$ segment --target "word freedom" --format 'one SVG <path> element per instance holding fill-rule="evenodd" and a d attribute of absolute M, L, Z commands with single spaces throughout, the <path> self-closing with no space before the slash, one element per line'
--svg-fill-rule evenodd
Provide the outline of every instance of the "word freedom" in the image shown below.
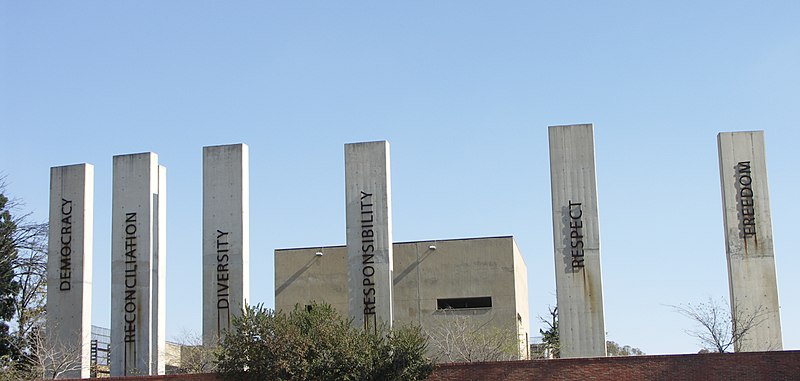
<path fill-rule="evenodd" d="M 738 184 L 741 186 L 738 194 L 739 198 L 739 203 L 741 207 L 741 215 L 744 238 L 756 236 L 756 223 L 754 203 L 754 195 L 752 187 L 752 183 L 751 166 L 749 161 L 744 162 L 739 162 L 737 166 L 738 172 Z"/>

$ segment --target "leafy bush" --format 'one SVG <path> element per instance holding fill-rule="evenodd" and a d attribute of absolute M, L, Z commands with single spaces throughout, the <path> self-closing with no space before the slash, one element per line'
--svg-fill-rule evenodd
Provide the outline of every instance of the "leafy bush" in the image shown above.
<path fill-rule="evenodd" d="M 389 380 L 406 381 L 423 380 L 433 371 L 433 363 L 426 358 L 427 340 L 419 328 L 412 326 L 372 333 L 357 329 L 328 304 L 313 304 L 308 308 L 298 306 L 289 314 L 266 309 L 262 306 L 246 307 L 241 316 L 233 320 L 231 330 L 224 333 L 217 356 L 217 371 L 224 379 L 245 381 L 254 380 L 331 380 L 354 381 Z"/>

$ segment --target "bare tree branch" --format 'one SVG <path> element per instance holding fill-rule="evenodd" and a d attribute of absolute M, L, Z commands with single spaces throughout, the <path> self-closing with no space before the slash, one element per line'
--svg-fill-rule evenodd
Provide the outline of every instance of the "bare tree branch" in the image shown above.
<path fill-rule="evenodd" d="M 692 303 L 677 305 L 667 305 L 675 311 L 693 320 L 699 325 L 698 329 L 685 331 L 689 335 L 698 339 L 703 347 L 710 351 L 721 353 L 727 352 L 738 343 L 743 340 L 750 331 L 765 321 L 768 312 L 763 306 L 759 306 L 753 311 L 738 311 L 732 316 L 727 302 L 722 302 L 709 297 L 708 302 Z"/>
<path fill-rule="evenodd" d="M 209 373 L 216 371 L 216 358 L 215 353 L 217 349 L 216 341 L 213 343 L 204 343 L 200 334 L 185 329 L 177 338 L 178 352 L 173 355 L 177 357 L 179 367 L 174 373 L 186 374 L 184 373 Z"/>
<path fill-rule="evenodd" d="M 466 316 L 457 314 L 453 311 L 445 310 L 443 319 L 436 325 L 427 330 L 429 338 L 430 347 L 437 362 L 475 362 L 513 360 L 519 358 L 519 339 L 513 327 L 502 328 L 489 325 L 493 319 L 479 323 L 473 316 Z"/>

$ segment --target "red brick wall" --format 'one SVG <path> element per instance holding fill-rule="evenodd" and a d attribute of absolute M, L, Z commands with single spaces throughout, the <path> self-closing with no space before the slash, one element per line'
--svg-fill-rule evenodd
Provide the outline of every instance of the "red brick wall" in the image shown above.
<path fill-rule="evenodd" d="M 800 380 L 800 351 L 785 351 L 781 352 L 763 352 L 728 354 L 700 354 L 624 357 L 541 360 L 440 365 L 427 381 L 461 381 L 465 380 L 496 381 L 545 380 L 549 381 L 636 380 L 663 380 L 668 381 L 705 380 L 723 380 L 727 381 L 750 380 L 768 381 L 789 380 Z M 114 378 L 113 381 L 222 381 L 210 374 Z"/>
<path fill-rule="evenodd" d="M 469 364 L 446 364 L 439 366 L 428 381 L 480 380 L 485 381 L 548 380 L 556 381 L 613 380 L 664 380 L 673 381 L 696 380 L 724 380 L 728 381 L 747 380 L 800 380 L 800 351 L 785 351 L 726 354 L 703 354 L 593 358 L 542 360 Z"/>

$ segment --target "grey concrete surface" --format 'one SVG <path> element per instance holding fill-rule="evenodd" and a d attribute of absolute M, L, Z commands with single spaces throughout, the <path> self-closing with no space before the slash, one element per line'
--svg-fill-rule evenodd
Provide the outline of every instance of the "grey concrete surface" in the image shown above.
<path fill-rule="evenodd" d="M 349 314 L 355 326 L 373 330 L 382 323 L 391 326 L 393 319 L 392 290 L 393 268 L 390 165 L 389 143 L 385 141 L 345 144 L 346 241 L 348 250 L 348 292 Z"/>
<path fill-rule="evenodd" d="M 203 343 L 215 343 L 223 330 L 230 328 L 231 318 L 239 315 L 241 309 L 249 298 L 249 155 L 248 146 L 244 144 L 203 147 L 203 235 L 202 240 L 203 254 Z"/>
<path fill-rule="evenodd" d="M 114 156 L 113 162 L 112 218 L 111 321 L 111 357 L 110 370 L 112 376 L 151 375 L 162 373 L 164 368 L 163 359 L 164 338 L 163 334 L 165 310 L 164 298 L 166 247 L 166 203 L 165 186 L 166 170 L 158 164 L 158 156 L 153 153 Z"/>
<path fill-rule="evenodd" d="M 93 234 L 94 188 L 94 165 L 84 163 L 75 165 L 52 167 L 50 173 L 50 201 L 49 216 L 47 282 L 49 286 L 47 292 L 47 312 L 46 333 L 48 337 L 48 345 L 61 349 L 68 353 L 80 352 L 80 369 L 69 371 L 62 374 L 60 378 L 88 378 L 90 374 L 90 343 L 91 337 Z"/>
<path fill-rule="evenodd" d="M 600 252 L 599 220 L 595 166 L 593 125 L 589 124 L 554 126 L 549 128 L 550 165 L 556 284 L 561 352 L 562 358 L 607 356 L 606 346 Z"/>
<path fill-rule="evenodd" d="M 735 351 L 762 351 L 783 349 L 771 219 L 764 137 L 763 131 L 723 132 L 718 135 L 718 146 L 730 295 L 732 315 L 741 324 L 752 316 L 756 316 L 756 323 L 735 346 Z"/>

